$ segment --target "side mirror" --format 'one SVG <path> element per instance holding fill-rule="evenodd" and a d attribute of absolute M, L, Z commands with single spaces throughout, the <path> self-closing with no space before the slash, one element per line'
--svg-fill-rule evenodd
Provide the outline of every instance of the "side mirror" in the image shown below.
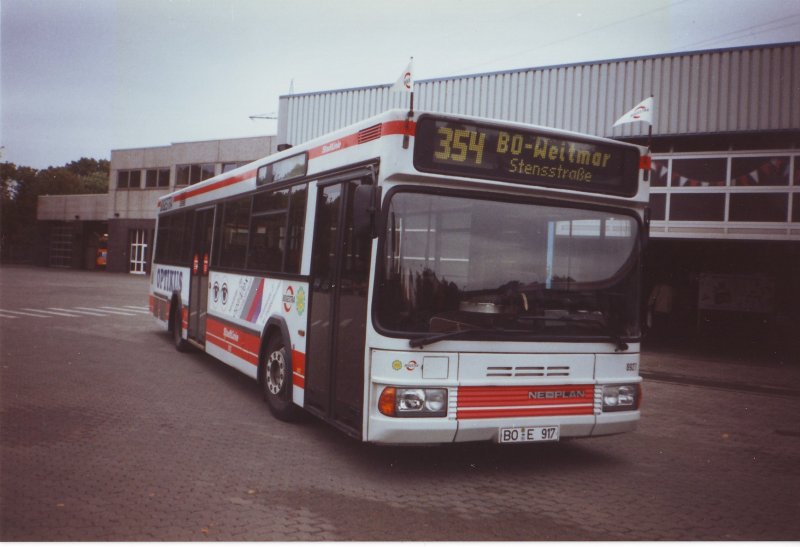
<path fill-rule="evenodd" d="M 380 208 L 380 204 L 381 192 L 380 188 L 374 185 L 363 184 L 356 187 L 353 199 L 353 221 L 355 236 L 360 237 L 367 236 L 374 239 L 378 235 L 377 224 L 377 219 Z"/>

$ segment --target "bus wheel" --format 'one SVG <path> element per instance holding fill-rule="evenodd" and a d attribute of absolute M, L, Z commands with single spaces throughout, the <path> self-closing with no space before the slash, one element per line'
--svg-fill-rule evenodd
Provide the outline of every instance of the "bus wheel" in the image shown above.
<path fill-rule="evenodd" d="M 172 328 L 173 340 L 176 349 L 180 352 L 187 352 L 190 348 L 189 343 L 182 338 L 182 313 L 181 306 L 178 304 L 173 306 Z"/>
<path fill-rule="evenodd" d="M 299 416 L 299 408 L 292 402 L 292 373 L 287 358 L 287 349 L 280 336 L 274 336 L 268 341 L 263 359 L 262 384 L 263 394 L 271 412 L 275 417 L 283 421 L 295 421 Z"/>

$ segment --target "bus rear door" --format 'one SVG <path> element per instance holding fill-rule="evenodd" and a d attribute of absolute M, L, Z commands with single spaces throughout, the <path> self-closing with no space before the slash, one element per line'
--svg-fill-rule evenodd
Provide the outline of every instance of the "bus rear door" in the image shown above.
<path fill-rule="evenodd" d="M 208 273 L 210 261 L 214 216 L 214 207 L 198 210 L 195 215 L 192 242 L 192 263 L 190 281 L 188 337 L 201 345 L 205 343 L 206 321 L 208 298 Z"/>

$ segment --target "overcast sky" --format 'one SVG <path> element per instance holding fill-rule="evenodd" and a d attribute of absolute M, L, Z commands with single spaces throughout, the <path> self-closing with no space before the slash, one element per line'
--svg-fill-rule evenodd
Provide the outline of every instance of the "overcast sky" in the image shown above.
<path fill-rule="evenodd" d="M 413 55 L 417 80 L 456 75 L 666 53 L 800 40 L 800 0 L 170 0 L 0 0 L 0 89 L 2 161 L 42 168 L 88 157 L 109 159 L 111 149 L 157 146 L 176 142 L 275 134 L 276 121 L 248 119 L 251 115 L 278 112 L 278 97 L 290 91 L 305 92 L 393 83 Z"/>

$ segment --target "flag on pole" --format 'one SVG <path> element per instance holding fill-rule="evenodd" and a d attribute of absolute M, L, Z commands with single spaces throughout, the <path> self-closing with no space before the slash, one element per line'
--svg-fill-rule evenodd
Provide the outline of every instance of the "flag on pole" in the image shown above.
<path fill-rule="evenodd" d="M 652 127 L 653 120 L 654 98 L 651 96 L 641 102 L 632 109 L 617 120 L 613 125 L 614 128 L 619 125 L 641 121 L 650 124 Z"/>
<path fill-rule="evenodd" d="M 392 91 L 408 93 L 413 93 L 413 87 L 414 83 L 413 76 L 413 56 L 409 62 L 405 70 L 401 74 L 397 80 L 391 88 Z"/>

